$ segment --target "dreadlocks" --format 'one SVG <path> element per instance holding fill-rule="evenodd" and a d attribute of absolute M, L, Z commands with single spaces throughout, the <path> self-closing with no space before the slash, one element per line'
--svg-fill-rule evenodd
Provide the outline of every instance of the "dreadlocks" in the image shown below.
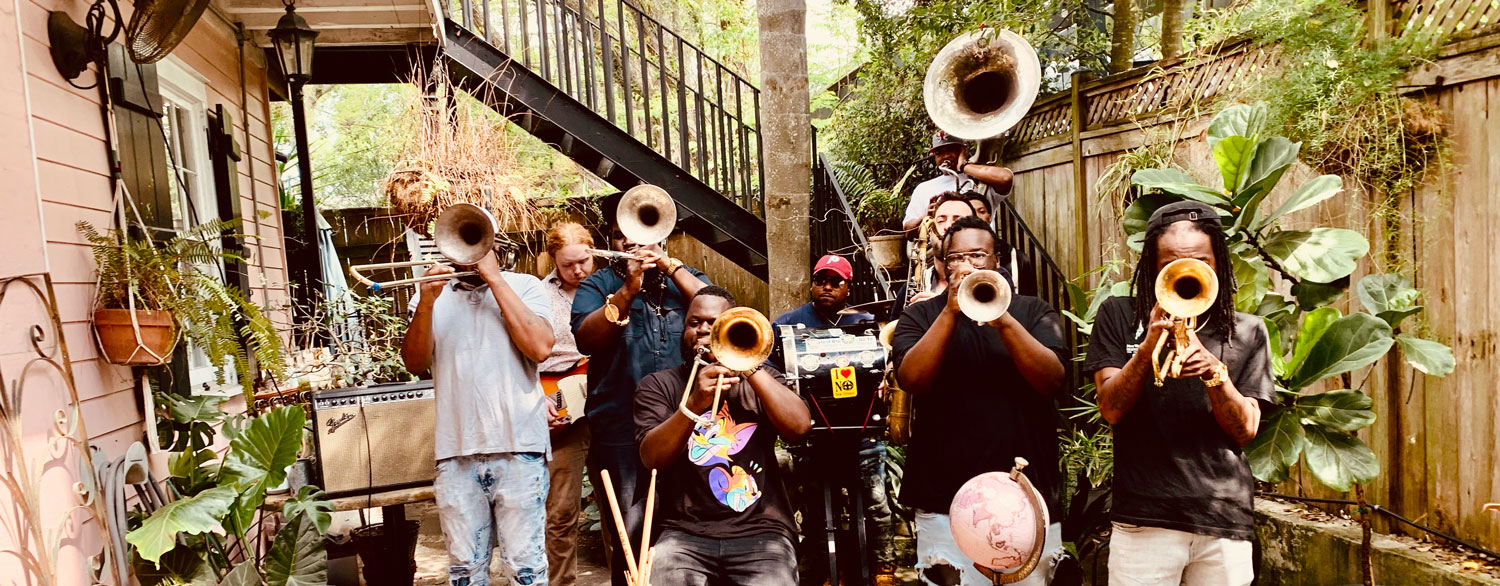
<path fill-rule="evenodd" d="M 1223 332 L 1232 332 L 1236 317 L 1234 299 L 1237 287 L 1232 263 L 1222 225 L 1216 215 L 1195 220 L 1187 220 L 1193 229 L 1208 236 L 1211 243 L 1216 275 L 1219 285 L 1217 298 L 1204 316 L 1210 328 L 1223 328 Z M 1142 254 L 1132 278 L 1132 282 L 1136 319 L 1143 327 L 1149 325 L 1153 309 L 1157 304 L 1155 285 L 1159 271 L 1158 241 L 1176 222 L 1155 227 L 1146 233 Z"/>

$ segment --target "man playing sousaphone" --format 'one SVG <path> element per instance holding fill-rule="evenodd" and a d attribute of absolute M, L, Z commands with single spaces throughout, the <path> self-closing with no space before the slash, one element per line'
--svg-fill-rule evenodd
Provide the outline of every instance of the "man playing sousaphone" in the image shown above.
<path fill-rule="evenodd" d="M 1134 297 L 1109 299 L 1100 306 L 1083 369 L 1093 372 L 1102 416 L 1114 427 L 1115 473 L 1108 583 L 1115 586 L 1244 586 L 1252 582 L 1252 521 L 1254 480 L 1241 448 L 1255 438 L 1262 406 L 1274 400 L 1266 327 L 1258 317 L 1234 311 L 1235 276 L 1219 216 L 1212 207 L 1188 200 L 1163 206 L 1149 218 L 1142 255 L 1133 277 Z M 1203 262 L 1217 283 L 1194 283 L 1192 288 L 1167 292 L 1202 296 L 1208 309 L 1196 318 L 1197 328 L 1178 332 L 1157 291 L 1158 274 L 1180 258 Z M 1155 350 L 1169 343 L 1177 360 L 1156 367 Z M 1157 384 L 1158 370 L 1165 377 Z M 1182 347 L 1174 339 L 1186 339 Z"/>
<path fill-rule="evenodd" d="M 771 328 L 761 315 L 759 327 L 751 324 L 755 318 L 734 316 L 735 299 L 729 292 L 715 285 L 699 289 L 688 309 L 687 326 L 680 340 L 680 365 L 651 374 L 642 381 L 636 395 L 634 415 L 642 462 L 662 473 L 656 516 L 662 528 L 660 539 L 646 556 L 653 586 L 695 585 L 796 586 L 797 580 L 794 519 L 773 449 L 778 437 L 796 442 L 811 429 L 811 416 L 805 402 L 790 387 L 782 374 L 764 361 L 769 351 Z M 728 330 L 716 334 L 726 343 L 754 345 L 755 349 L 730 348 L 743 356 L 718 356 L 710 343 L 717 324 L 722 328 L 751 328 L 758 332 Z M 694 368 L 695 356 L 702 356 L 707 364 Z"/>
<path fill-rule="evenodd" d="M 646 375 L 684 363 L 677 345 L 684 329 L 687 300 L 710 282 L 702 273 L 667 255 L 662 246 L 672 226 L 661 219 L 673 203 L 658 187 L 640 186 L 630 191 L 643 197 L 626 196 L 619 202 L 620 214 L 610 213 L 612 250 L 633 255 L 613 260 L 609 269 L 597 271 L 579 286 L 572 305 L 572 327 L 580 352 L 591 357 L 588 372 L 589 397 L 586 410 L 591 432 L 588 466 L 596 490 L 604 484 L 600 472 L 608 470 L 632 540 L 639 541 L 645 494 L 643 471 L 637 449 L 632 410 L 637 383 Z M 604 532 L 611 547 L 610 567 L 614 586 L 626 586 L 626 557 L 614 531 Z M 651 238 L 648 242 L 633 241 L 621 228 Z M 614 513 L 601 505 L 601 518 L 609 519 Z M 659 229 L 641 229 L 643 224 L 659 224 Z"/>
<path fill-rule="evenodd" d="M 910 305 L 902 315 L 893 335 L 892 352 L 900 387 L 913 396 L 917 413 L 908 450 L 908 467 L 899 500 L 916 509 L 918 572 L 926 584 L 959 584 L 973 586 L 990 583 L 957 546 L 950 531 L 947 512 L 960 486 L 980 473 L 1009 471 L 1019 456 L 1030 463 L 1026 473 L 1043 496 L 1053 519 L 1057 519 L 1058 460 L 1055 428 L 1058 416 L 1053 397 L 1065 384 L 1064 361 L 1068 353 L 1058 313 L 1038 297 L 1015 295 L 1002 316 L 982 325 L 961 312 L 959 300 L 964 280 L 979 270 L 996 270 L 999 239 L 991 227 L 975 216 L 957 219 L 943 239 L 940 261 L 945 263 L 951 283 L 944 294 Z M 1062 549 L 1060 523 L 1048 526 L 1041 565 L 1019 584 L 1038 586 L 1048 584 Z"/>

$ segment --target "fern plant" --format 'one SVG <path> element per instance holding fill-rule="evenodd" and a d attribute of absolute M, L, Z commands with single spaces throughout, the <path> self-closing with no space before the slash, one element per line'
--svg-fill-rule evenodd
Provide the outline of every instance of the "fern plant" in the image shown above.
<path fill-rule="evenodd" d="M 77 222 L 76 227 L 90 244 L 99 275 L 95 306 L 104 309 L 162 310 L 171 312 L 178 331 L 202 350 L 216 369 L 218 384 L 224 384 L 226 369 L 232 364 L 247 397 L 254 392 L 249 356 L 253 354 L 259 367 L 280 377 L 286 367 L 282 340 L 264 311 L 235 286 L 224 283 L 216 272 L 202 267 L 217 267 L 221 260 L 244 260 L 236 253 L 219 249 L 215 243 L 238 227 L 238 221 L 214 220 L 189 228 L 166 242 L 154 242 L 108 230 L 102 234 L 87 222 Z"/>

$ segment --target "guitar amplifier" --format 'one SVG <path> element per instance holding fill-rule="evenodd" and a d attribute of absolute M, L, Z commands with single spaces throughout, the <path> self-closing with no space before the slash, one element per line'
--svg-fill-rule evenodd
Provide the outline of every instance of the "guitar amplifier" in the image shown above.
<path fill-rule="evenodd" d="M 434 434 L 435 430 L 435 397 L 432 381 L 392 383 L 361 388 L 314 391 L 311 403 L 315 427 L 315 444 L 318 454 L 315 471 L 321 478 L 321 487 L 333 496 L 346 496 L 430 484 L 435 478 Z"/>
<path fill-rule="evenodd" d="M 868 322 L 854 325 L 814 329 L 799 326 L 779 325 L 787 377 L 807 404 L 814 420 L 813 432 L 853 433 L 873 437 L 885 432 L 885 405 L 878 393 L 885 371 L 886 353 L 878 338 L 878 325 Z"/>

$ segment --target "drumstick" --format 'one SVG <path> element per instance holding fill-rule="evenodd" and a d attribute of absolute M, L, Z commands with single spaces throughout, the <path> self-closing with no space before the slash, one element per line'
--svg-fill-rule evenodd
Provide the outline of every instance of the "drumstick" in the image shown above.
<path fill-rule="evenodd" d="M 627 528 L 620 511 L 608 470 L 606 469 L 600 471 L 605 491 L 615 524 L 619 533 L 621 545 L 627 565 L 627 576 L 629 583 L 637 584 L 638 571 Z"/>
<path fill-rule="evenodd" d="M 657 470 L 652 468 L 645 512 L 642 541 L 640 553 L 640 560 L 637 566 L 644 572 L 648 571 L 648 555 L 650 551 L 650 541 L 654 510 Z M 646 586 L 649 581 L 649 572 L 641 577 L 642 586 Z"/>

